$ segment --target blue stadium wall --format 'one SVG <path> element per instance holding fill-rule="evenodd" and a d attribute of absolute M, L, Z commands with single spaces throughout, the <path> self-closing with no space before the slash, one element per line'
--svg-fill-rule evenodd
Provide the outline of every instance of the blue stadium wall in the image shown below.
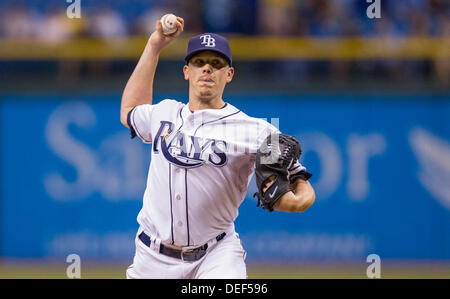
<path fill-rule="evenodd" d="M 240 208 L 236 226 L 247 252 L 247 260 L 271 259 L 302 260 L 363 260 L 371 253 L 378 254 L 381 258 L 443 260 L 450 260 L 450 101 L 447 95 L 348 95 L 344 94 L 314 95 L 303 94 L 294 96 L 253 94 L 244 96 L 230 96 L 225 99 L 248 114 L 278 124 L 282 132 L 296 136 L 303 145 L 304 154 L 300 160 L 314 176 L 310 180 L 316 191 L 316 203 L 304 213 L 269 213 L 257 207 L 252 195 L 256 190 L 255 181 L 251 182 L 246 198 Z M 3 95 L 1 101 L 1 257 L 63 258 L 74 252 L 84 258 L 110 260 L 131 260 L 134 252 L 134 239 L 137 228 L 136 217 L 141 207 L 149 163 L 151 159 L 150 146 L 129 138 L 129 133 L 119 122 L 120 94 L 107 95 L 55 96 L 31 96 Z M 176 98 L 186 102 L 186 95 L 156 95 L 156 102 L 164 98 Z"/>

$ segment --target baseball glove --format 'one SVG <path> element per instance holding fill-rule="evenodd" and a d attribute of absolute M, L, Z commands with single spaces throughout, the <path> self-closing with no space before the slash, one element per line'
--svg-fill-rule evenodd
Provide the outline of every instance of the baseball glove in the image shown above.
<path fill-rule="evenodd" d="M 268 136 L 258 150 L 256 156 L 256 182 L 258 190 L 253 196 L 257 196 L 258 200 L 257 206 L 261 205 L 265 209 L 272 212 L 274 204 L 286 193 L 291 191 L 289 174 L 288 169 L 297 161 L 300 156 L 302 151 L 299 143 L 293 136 L 275 133 Z M 263 188 L 268 180 L 272 180 L 273 182 L 268 189 L 263 192 Z"/>

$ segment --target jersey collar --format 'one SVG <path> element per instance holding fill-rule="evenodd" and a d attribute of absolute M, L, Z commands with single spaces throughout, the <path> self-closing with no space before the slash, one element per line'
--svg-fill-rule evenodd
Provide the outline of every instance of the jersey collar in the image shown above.
<path fill-rule="evenodd" d="M 224 106 L 222 108 L 212 109 L 203 109 L 192 112 L 189 108 L 188 104 L 185 104 L 183 108 L 181 113 L 183 120 L 195 120 L 196 123 L 203 123 L 221 119 L 228 116 L 240 111 L 237 108 L 230 104 L 225 102 Z"/>

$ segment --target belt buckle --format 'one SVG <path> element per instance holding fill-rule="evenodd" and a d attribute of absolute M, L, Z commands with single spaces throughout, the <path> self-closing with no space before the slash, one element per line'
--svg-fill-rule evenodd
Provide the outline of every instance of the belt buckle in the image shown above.
<path fill-rule="evenodd" d="M 186 261 L 193 262 L 191 261 L 196 261 L 203 257 L 206 253 L 206 250 L 202 250 L 202 249 L 197 248 L 187 251 L 181 251 L 180 256 L 181 254 L 181 259 L 183 262 Z M 194 256 L 194 258 L 192 259 L 188 259 L 186 260 L 184 256 L 185 254 L 189 254 L 189 256 Z"/>
<path fill-rule="evenodd" d="M 184 263 L 185 259 L 184 255 L 189 253 L 193 252 L 193 250 L 189 250 L 185 251 L 182 250 L 181 249 L 180 254 L 181 259 Z"/>
<path fill-rule="evenodd" d="M 186 254 L 196 254 L 195 250 L 191 250 L 183 251 L 183 249 L 180 253 L 181 259 L 183 262 L 186 261 L 191 261 L 189 260 L 185 260 L 184 254 L 185 255 Z"/>

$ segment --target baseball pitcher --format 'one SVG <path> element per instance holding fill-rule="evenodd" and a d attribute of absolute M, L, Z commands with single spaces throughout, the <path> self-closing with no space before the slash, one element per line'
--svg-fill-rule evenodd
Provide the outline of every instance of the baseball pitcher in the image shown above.
<path fill-rule="evenodd" d="M 156 21 L 156 30 L 152 33 L 140 58 L 123 92 L 120 116 L 122 124 L 130 129 L 132 138 L 136 136 L 146 143 L 151 144 L 151 159 L 142 208 L 137 218 L 139 226 L 135 242 L 136 249 L 133 264 L 126 270 L 127 278 L 233 278 L 238 279 L 247 278 L 245 260 L 246 254 L 234 226 L 239 207 L 245 197 L 250 180 L 256 174 L 258 204 L 268 211 L 303 212 L 314 203 L 315 193 L 308 180 L 311 174 L 297 161 L 301 154 L 301 146 L 294 138 L 281 133 L 277 128 L 263 120 L 251 117 L 222 98 L 225 86 L 232 81 L 234 73 L 231 50 L 227 39 L 217 34 L 207 33 L 193 37 L 189 40 L 183 69 L 184 77 L 189 83 L 189 99 L 187 104 L 173 99 L 167 99 L 152 105 L 153 82 L 159 56 L 163 49 L 183 32 L 184 20 L 176 16 L 177 31 L 169 35 L 163 33 L 161 21 Z"/>

